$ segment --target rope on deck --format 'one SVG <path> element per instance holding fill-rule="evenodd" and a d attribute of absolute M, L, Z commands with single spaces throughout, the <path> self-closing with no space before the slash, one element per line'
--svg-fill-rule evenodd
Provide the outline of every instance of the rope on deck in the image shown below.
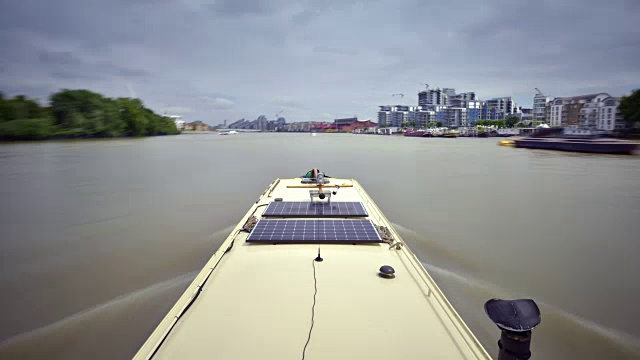
<path fill-rule="evenodd" d="M 394 240 L 394 239 L 391 233 L 387 227 L 380 225 L 376 225 L 378 231 L 381 238 L 384 243 L 390 244 L 389 250 L 393 249 L 398 250 L 404 245 L 402 242 Z"/>
<path fill-rule="evenodd" d="M 381 238 L 383 242 L 388 243 L 390 244 L 394 242 L 393 236 L 391 234 L 388 228 L 384 226 L 380 225 L 376 225 Z"/>
<path fill-rule="evenodd" d="M 257 218 L 253 215 L 249 217 L 243 226 L 242 230 L 247 232 L 250 233 L 255 226 L 257 222 Z"/>

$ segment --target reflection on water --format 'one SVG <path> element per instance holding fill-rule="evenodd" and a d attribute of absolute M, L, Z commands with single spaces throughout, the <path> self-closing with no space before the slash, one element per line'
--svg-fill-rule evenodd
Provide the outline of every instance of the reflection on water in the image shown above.
<path fill-rule="evenodd" d="M 533 354 L 538 358 L 638 358 L 640 333 L 634 325 L 640 317 L 640 290 L 637 234 L 640 229 L 640 161 L 638 157 L 594 156 L 497 147 L 492 139 L 431 139 L 335 134 L 244 134 L 232 137 L 200 135 L 145 139 L 0 145 L 0 223 L 2 234 L 0 241 L 0 352 L 0 358 L 126 358 L 133 354 L 236 223 L 273 178 L 299 175 L 313 165 L 331 175 L 357 178 L 380 206 L 487 349 L 494 354 L 499 331 L 484 316 L 482 304 L 491 297 L 534 297 L 543 311 L 543 322 L 533 335 Z"/>

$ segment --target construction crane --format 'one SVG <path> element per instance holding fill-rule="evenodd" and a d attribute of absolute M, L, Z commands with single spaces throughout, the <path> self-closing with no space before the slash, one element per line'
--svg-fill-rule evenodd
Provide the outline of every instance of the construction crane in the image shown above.
<path fill-rule="evenodd" d="M 539 95 L 543 95 L 544 97 L 544 95 L 538 88 L 534 88 L 538 93 Z"/>
<path fill-rule="evenodd" d="M 422 83 L 422 85 L 425 85 L 427 91 L 429 88 L 429 84 L 427 83 Z"/>
<path fill-rule="evenodd" d="M 392 96 L 400 96 L 401 98 L 401 104 L 399 105 L 403 105 L 403 99 L 405 95 L 406 94 L 400 93 L 396 93 L 398 94 L 392 94 Z"/>
<path fill-rule="evenodd" d="M 279 115 L 282 113 L 283 113 L 284 109 L 275 114 L 275 120 L 277 120 Z"/>

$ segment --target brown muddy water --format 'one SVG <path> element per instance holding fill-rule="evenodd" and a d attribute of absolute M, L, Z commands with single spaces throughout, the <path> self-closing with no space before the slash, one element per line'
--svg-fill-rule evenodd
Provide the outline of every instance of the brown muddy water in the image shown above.
<path fill-rule="evenodd" d="M 402 235 L 485 347 L 495 356 L 498 330 L 485 316 L 482 305 L 489 297 L 534 297 L 541 307 L 544 319 L 533 335 L 533 354 L 536 359 L 632 359 L 640 357 L 640 206 L 640 157 L 589 155 L 497 147 L 495 139 L 430 139 L 342 134 L 242 134 L 235 136 L 197 135 L 136 139 L 0 144 L 0 359 L 125 359 L 131 357 L 261 192 L 274 178 L 299 176 L 315 165 L 332 176 L 357 178 Z"/>

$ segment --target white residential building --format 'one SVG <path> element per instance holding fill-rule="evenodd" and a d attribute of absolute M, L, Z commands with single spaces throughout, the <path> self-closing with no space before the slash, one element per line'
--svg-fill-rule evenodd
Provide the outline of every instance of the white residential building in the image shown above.
<path fill-rule="evenodd" d="M 576 127 L 587 126 L 595 121 L 591 118 L 593 114 L 591 109 L 605 98 L 610 97 L 610 95 L 606 93 L 597 93 L 595 94 L 584 95 L 569 97 L 555 98 L 553 101 L 551 106 L 550 119 L 551 126 L 559 126 L 564 127 L 569 126 Z M 583 107 L 585 107 L 585 112 L 581 111 Z"/>
<path fill-rule="evenodd" d="M 609 97 L 601 100 L 599 104 L 599 110 L 596 116 L 595 127 L 600 130 L 612 131 L 619 129 L 623 129 L 625 125 L 622 113 L 619 109 L 620 102 L 620 98 L 613 97 Z"/>
<path fill-rule="evenodd" d="M 391 118 L 392 106 L 379 106 L 378 117 L 378 125 L 379 127 L 384 126 L 390 126 L 391 124 Z"/>
<path fill-rule="evenodd" d="M 443 88 L 442 91 L 447 97 L 448 98 L 450 99 L 456 95 L 455 89 L 451 88 Z"/>
<path fill-rule="evenodd" d="M 619 109 L 620 99 L 609 95 L 608 93 L 598 93 L 596 94 L 584 95 L 571 97 L 557 98 L 552 101 L 550 108 L 550 122 L 551 126 L 571 127 L 580 128 L 595 128 L 599 130 L 613 131 L 614 130 L 624 128 L 624 123 L 622 115 Z"/>
<path fill-rule="evenodd" d="M 534 96 L 533 101 L 533 119 L 536 121 L 545 121 L 549 122 L 550 119 L 545 119 L 545 108 L 548 103 L 554 98 L 546 96 L 541 93 L 539 93 Z"/>
<path fill-rule="evenodd" d="M 413 114 L 414 122 L 414 126 L 417 128 L 426 128 L 428 123 L 437 121 L 436 118 L 437 113 L 435 111 L 427 109 L 427 107 L 418 106 L 414 111 L 414 116 Z"/>
<path fill-rule="evenodd" d="M 167 117 L 171 118 L 174 122 L 177 129 L 177 130 L 181 131 L 185 129 L 186 122 L 183 120 L 182 116 L 174 115 L 168 115 Z"/>
<path fill-rule="evenodd" d="M 445 117 L 443 125 L 447 127 L 465 127 L 469 126 L 468 117 L 468 108 L 461 108 L 457 107 L 455 108 L 449 108 L 445 110 Z"/>
<path fill-rule="evenodd" d="M 411 106 L 399 105 L 387 105 L 383 106 L 379 106 L 380 109 L 378 113 L 378 122 L 379 126 L 387 126 L 400 127 L 404 123 L 413 122 L 415 121 L 415 117 L 414 113 L 415 107 Z"/>
<path fill-rule="evenodd" d="M 469 101 L 475 101 L 476 97 L 475 92 L 468 92 L 456 94 L 449 91 L 444 93 L 447 95 L 447 105 L 455 107 L 466 107 L 466 103 Z M 452 89 L 442 89 L 445 90 L 454 90 Z"/>
<path fill-rule="evenodd" d="M 419 92 L 418 95 L 418 106 L 434 106 L 447 105 L 447 97 L 446 93 L 438 88 L 439 89 L 431 89 Z"/>
<path fill-rule="evenodd" d="M 411 122 L 412 113 L 415 108 L 411 106 L 397 105 L 393 107 L 393 110 L 391 116 L 391 126 L 401 127 L 403 123 Z"/>
<path fill-rule="evenodd" d="M 486 105 L 491 108 L 495 108 L 497 112 L 502 112 L 506 116 L 513 114 L 517 112 L 517 105 L 512 101 L 511 97 L 502 97 L 498 98 L 494 98 L 486 101 Z"/>

